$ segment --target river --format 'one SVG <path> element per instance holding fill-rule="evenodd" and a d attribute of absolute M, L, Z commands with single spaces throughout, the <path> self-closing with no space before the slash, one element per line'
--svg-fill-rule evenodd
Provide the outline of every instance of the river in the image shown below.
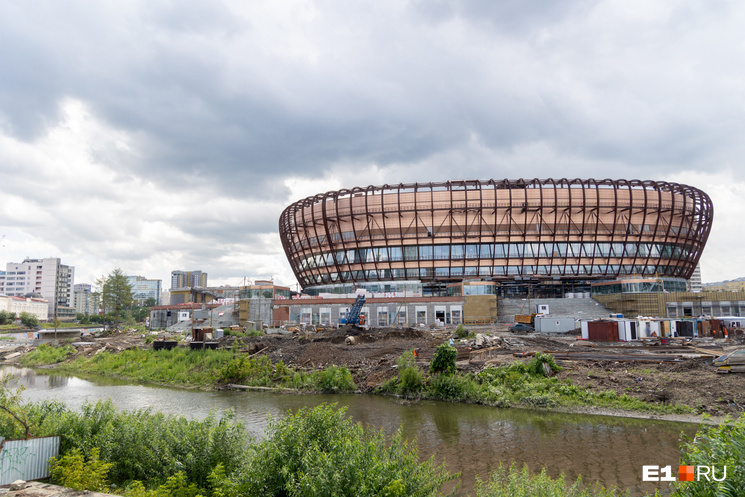
<path fill-rule="evenodd" d="M 118 409 L 127 410 L 146 408 L 196 418 L 206 417 L 211 410 L 220 413 L 232 408 L 254 437 L 260 438 L 267 426 L 269 416 L 279 418 L 287 411 L 327 402 L 346 406 L 353 419 L 391 434 L 400 427 L 408 439 L 417 438 L 421 457 L 434 456 L 438 462 L 445 462 L 450 472 L 461 472 L 461 495 L 472 491 L 477 476 L 484 478 L 501 463 L 527 464 L 534 472 L 544 466 L 550 476 L 558 476 L 562 471 L 571 482 L 580 474 L 585 482 L 599 482 L 606 486 L 613 485 L 630 490 L 633 495 L 644 495 L 662 487 L 642 481 L 642 465 L 651 464 L 676 466 L 679 462 L 678 440 L 682 430 L 689 436 L 694 433 L 697 425 L 653 420 L 555 413 L 428 401 L 415 403 L 403 402 L 394 398 L 365 395 L 293 395 L 264 392 L 220 391 L 200 391 L 141 385 L 110 379 L 87 380 L 75 377 L 36 374 L 31 370 L 5 367 L 1 374 L 15 374 L 26 388 L 22 396 L 28 401 L 58 400 L 75 409 L 87 402 L 110 399 Z"/>

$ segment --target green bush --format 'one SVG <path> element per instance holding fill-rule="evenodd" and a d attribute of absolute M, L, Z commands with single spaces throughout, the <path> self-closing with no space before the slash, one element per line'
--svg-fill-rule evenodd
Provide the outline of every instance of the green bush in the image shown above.
<path fill-rule="evenodd" d="M 15 313 L 9 312 L 4 310 L 0 310 L 0 325 L 12 324 L 15 321 L 16 317 Z"/>
<path fill-rule="evenodd" d="M 273 496 L 389 496 L 435 496 L 442 484 L 455 477 L 449 475 L 443 466 L 436 466 L 432 457 L 423 463 L 419 462 L 416 446 L 405 441 L 400 431 L 396 433 L 388 444 L 382 431 L 373 431 L 351 421 L 345 414 L 345 409 L 327 405 L 322 405 L 312 409 L 302 408 L 294 415 L 290 413 L 282 420 L 270 423 L 265 440 L 251 448 L 245 464 L 230 477 L 212 477 L 216 496 L 233 497 L 250 495 Z"/>
<path fill-rule="evenodd" d="M 327 393 L 352 392 L 357 388 L 352 378 L 350 371 L 345 367 L 337 367 L 332 365 L 321 371 L 314 374 L 315 383 L 317 388 L 322 392 Z"/>
<path fill-rule="evenodd" d="M 81 450 L 76 448 L 70 451 L 59 459 L 52 457 L 49 461 L 51 475 L 54 483 L 80 491 L 85 490 L 103 492 L 108 490 L 107 475 L 113 464 L 102 461 L 99 457 L 99 449 L 95 446 L 86 460 Z"/>
<path fill-rule="evenodd" d="M 727 478 L 721 482 L 709 481 L 677 482 L 674 495 L 680 497 L 697 496 L 740 496 L 745 495 L 745 414 L 741 414 L 737 419 L 726 418 L 722 424 L 717 426 L 701 425 L 693 439 L 684 435 L 681 444 L 681 464 L 697 466 L 715 466 L 717 478 L 721 478 L 723 474 L 723 467 L 727 466 Z"/>
<path fill-rule="evenodd" d="M 38 318 L 34 315 L 26 312 L 21 312 L 20 317 L 21 322 L 25 327 L 30 328 L 35 328 L 39 326 L 39 322 Z"/>
<path fill-rule="evenodd" d="M 424 375 L 416 363 L 416 357 L 413 351 L 407 351 L 399 357 L 397 361 L 398 377 L 398 382 L 397 389 L 400 394 L 406 396 L 417 394 L 421 391 L 424 385 Z"/>
<path fill-rule="evenodd" d="M 430 382 L 429 389 L 432 398 L 439 400 L 456 401 L 461 401 L 476 400 L 477 385 L 468 375 L 457 375 L 441 374 L 433 377 Z"/>
<path fill-rule="evenodd" d="M 545 376 L 543 364 L 548 364 L 553 372 L 559 372 L 562 368 L 556 364 L 553 355 L 539 352 L 537 352 L 535 356 L 526 366 L 527 372 L 533 376 Z"/>
<path fill-rule="evenodd" d="M 165 483 L 152 490 L 147 490 L 142 482 L 136 481 L 131 484 L 124 492 L 124 497 L 200 497 L 200 490 L 196 484 L 188 482 L 185 472 L 180 472 L 168 478 Z"/>
<path fill-rule="evenodd" d="M 451 374 L 456 371 L 456 366 L 457 350 L 453 347 L 446 343 L 444 343 L 437 347 L 436 351 L 430 364 L 430 371 L 434 373 L 440 373 Z"/>
<path fill-rule="evenodd" d="M 456 329 L 455 331 L 455 335 L 459 338 L 464 338 L 468 336 L 469 335 L 469 331 L 465 328 L 463 324 L 459 324 Z"/>
<path fill-rule="evenodd" d="M 89 459 L 92 455 L 94 448 L 99 447 L 101 459 L 112 464 L 109 473 L 110 481 L 122 487 L 136 479 L 152 485 L 162 484 L 182 470 L 190 482 L 204 489 L 209 485 L 208 477 L 216 466 L 221 465 L 229 472 L 237 468 L 245 453 L 248 437 L 244 425 L 234 421 L 232 413 L 228 412 L 220 420 L 211 415 L 203 420 L 188 420 L 183 417 L 142 410 L 129 412 L 116 410 L 111 401 L 83 405 L 80 411 L 70 411 L 61 403 L 49 402 L 26 405 L 26 411 L 35 436 L 61 435 L 60 453 L 64 455 L 76 449 Z"/>
<path fill-rule="evenodd" d="M 620 495 L 628 495 L 628 492 L 622 494 L 614 488 L 606 489 L 599 485 L 592 487 L 585 487 L 580 476 L 572 486 L 567 486 L 563 473 L 556 479 L 549 477 L 543 469 L 541 473 L 531 475 L 526 465 L 520 471 L 514 463 L 507 469 L 501 463 L 499 468 L 492 473 L 488 481 L 477 480 L 476 491 L 476 497 L 531 497 L 535 496 L 548 497 L 612 497 Z"/>

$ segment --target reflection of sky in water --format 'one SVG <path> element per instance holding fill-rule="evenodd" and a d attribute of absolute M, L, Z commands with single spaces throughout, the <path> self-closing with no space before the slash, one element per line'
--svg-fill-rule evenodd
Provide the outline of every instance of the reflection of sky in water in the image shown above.
<path fill-rule="evenodd" d="M 267 425 L 267 417 L 280 418 L 288 411 L 327 402 L 346 406 L 350 415 L 357 421 L 390 434 L 401 427 L 406 439 L 417 439 L 421 456 L 428 457 L 434 454 L 437 461 L 446 461 L 449 471 L 462 473 L 462 490 L 470 491 L 477 475 L 486 479 L 490 470 L 513 461 L 519 465 L 526 464 L 534 471 L 546 466 L 549 475 L 556 476 L 563 471 L 571 481 L 581 474 L 586 482 L 599 480 L 606 485 L 620 485 L 636 493 L 653 493 L 656 487 L 641 482 L 641 466 L 645 464 L 676 465 L 679 457 L 678 436 L 683 428 L 690 435 L 696 429 L 694 425 L 645 420 L 562 414 L 434 402 L 404 403 L 393 398 L 359 395 L 291 395 L 262 392 L 211 392 L 129 384 L 121 381 L 106 379 L 91 381 L 70 377 L 36 375 L 31 371 L 13 371 L 6 367 L 5 372 L 20 373 L 20 381 L 27 389 L 22 396 L 29 401 L 56 400 L 76 409 L 87 402 L 110 399 L 118 409 L 132 410 L 144 408 L 201 419 L 213 411 L 218 415 L 231 408 L 254 437 L 261 437 Z"/>

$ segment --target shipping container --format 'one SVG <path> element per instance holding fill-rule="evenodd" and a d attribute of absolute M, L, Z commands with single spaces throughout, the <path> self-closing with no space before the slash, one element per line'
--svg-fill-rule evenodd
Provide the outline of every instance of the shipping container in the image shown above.
<path fill-rule="evenodd" d="M 588 324 L 588 336 L 590 341 L 603 341 L 608 342 L 615 341 L 619 341 L 618 322 L 614 321 L 590 321 Z"/>

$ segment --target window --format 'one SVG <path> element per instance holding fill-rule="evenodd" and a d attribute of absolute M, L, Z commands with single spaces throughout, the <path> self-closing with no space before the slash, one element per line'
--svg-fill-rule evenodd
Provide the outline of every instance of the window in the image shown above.
<path fill-rule="evenodd" d="M 413 261 L 418 259 L 417 246 L 404 246 L 403 248 L 404 260 L 409 261 Z"/>
<path fill-rule="evenodd" d="M 420 246 L 419 249 L 419 255 L 420 259 L 425 260 L 431 260 L 433 257 L 433 247 L 431 246 Z"/>
<path fill-rule="evenodd" d="M 434 258 L 437 260 L 448 260 L 450 257 L 450 245 L 435 245 L 434 248 Z"/>
<path fill-rule="evenodd" d="M 464 246 L 462 245 L 452 245 L 451 248 L 451 256 L 450 258 L 454 260 L 459 259 L 463 259 L 464 257 Z"/>

